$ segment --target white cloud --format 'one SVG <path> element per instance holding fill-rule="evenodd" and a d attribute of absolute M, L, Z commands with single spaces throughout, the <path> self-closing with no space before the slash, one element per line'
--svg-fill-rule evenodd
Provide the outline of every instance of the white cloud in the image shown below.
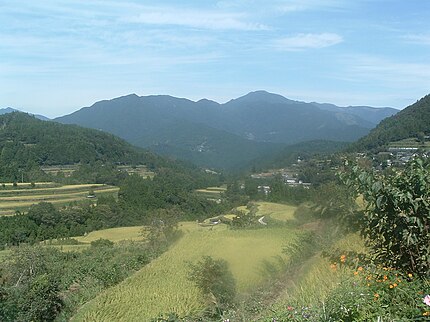
<path fill-rule="evenodd" d="M 339 35 L 334 33 L 306 34 L 302 33 L 294 36 L 286 37 L 275 40 L 274 45 L 277 49 L 281 50 L 290 51 L 296 51 L 308 49 L 316 49 L 323 48 L 335 45 L 342 42 L 343 38 Z"/>
<path fill-rule="evenodd" d="M 244 14 L 220 12 L 216 11 L 208 11 L 191 9 L 187 10 L 182 9 L 156 8 L 147 8 L 146 10 L 132 17 L 125 18 L 126 22 L 154 25 L 173 25 L 200 29 L 221 30 L 243 30 L 247 31 L 264 30 L 270 29 L 269 27 L 263 24 L 252 22 L 247 22 Z"/>

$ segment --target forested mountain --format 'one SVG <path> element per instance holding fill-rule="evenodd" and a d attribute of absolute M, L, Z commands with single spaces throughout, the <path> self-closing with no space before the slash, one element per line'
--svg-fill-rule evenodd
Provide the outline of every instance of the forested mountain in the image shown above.
<path fill-rule="evenodd" d="M 20 112 L 22 111 L 9 107 L 5 108 L 0 108 L 0 115 L 16 112 Z M 48 120 L 50 119 L 42 115 L 36 114 L 29 114 L 41 120 Z"/>
<path fill-rule="evenodd" d="M 252 161 L 249 168 L 263 169 L 274 168 L 281 168 L 289 166 L 294 163 L 297 163 L 297 159 L 304 159 L 317 158 L 317 156 L 324 156 L 331 155 L 346 148 L 350 143 L 346 142 L 334 141 L 314 140 L 312 141 L 302 142 L 287 146 L 281 151 L 272 155 L 271 157 L 263 157 Z"/>
<path fill-rule="evenodd" d="M 168 96 L 148 96 L 140 97 L 134 94 L 105 101 L 101 101 L 73 113 L 56 119 L 57 122 L 79 125 L 99 129 L 119 136 L 136 145 L 149 148 L 160 153 L 191 161 L 199 165 L 220 168 L 236 168 L 245 161 L 282 150 L 282 145 L 312 140 L 353 141 L 366 134 L 385 116 L 395 110 L 386 110 L 383 114 L 370 107 L 341 108 L 330 105 L 334 111 L 315 103 L 307 103 L 290 100 L 280 95 L 257 91 L 222 104 L 205 99 L 195 102 L 190 100 Z M 363 118 L 358 115 L 372 111 L 372 117 Z"/>
<path fill-rule="evenodd" d="M 427 95 L 419 100 L 415 103 L 407 107 L 395 115 L 384 120 L 366 136 L 362 138 L 357 142 L 352 145 L 350 149 L 358 151 L 365 150 L 373 150 L 381 148 L 385 146 L 390 142 L 408 138 L 421 136 L 430 134 L 430 95 Z"/>
<path fill-rule="evenodd" d="M 39 120 L 25 113 L 15 112 L 0 115 L 0 177 L 2 181 L 15 180 L 21 172 L 27 175 L 41 166 L 51 165 L 86 164 L 97 162 L 115 164 L 113 163 L 145 164 L 152 168 L 161 165 L 165 160 L 149 152 L 138 149 L 123 140 L 112 135 L 98 130 L 84 128 L 74 125 L 67 125 Z"/>

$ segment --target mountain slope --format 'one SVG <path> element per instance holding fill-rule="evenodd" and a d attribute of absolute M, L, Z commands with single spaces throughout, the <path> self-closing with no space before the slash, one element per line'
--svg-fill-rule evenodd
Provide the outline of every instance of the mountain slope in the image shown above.
<path fill-rule="evenodd" d="M 375 113 L 374 119 L 368 120 L 356 115 L 362 112 L 349 113 L 350 108 L 338 108 L 334 111 L 324 109 L 314 103 L 307 103 L 290 100 L 282 96 L 262 91 L 256 91 L 223 104 L 204 99 L 197 102 L 165 95 L 140 97 L 134 94 L 96 103 L 90 107 L 83 108 L 71 114 L 55 119 L 59 122 L 79 125 L 99 129 L 117 135 L 133 144 L 151 149 L 164 154 L 191 161 L 199 165 L 218 168 L 228 168 L 235 167 L 244 162 L 278 151 L 282 145 L 312 140 L 354 141 L 368 133 L 379 121 L 378 117 L 383 117 L 382 113 Z"/>
<path fill-rule="evenodd" d="M 329 111 L 340 114 L 349 114 L 357 116 L 364 120 L 376 125 L 382 120 L 395 114 L 399 112 L 399 110 L 393 108 L 387 107 L 376 108 L 367 106 L 355 106 L 341 107 L 331 104 L 327 104 L 311 103 L 320 109 Z"/>
<path fill-rule="evenodd" d="M 350 150 L 371 150 L 380 148 L 385 146 L 390 142 L 418 136 L 421 133 L 430 134 L 430 95 L 427 95 L 415 103 L 407 107 L 395 115 L 384 120 L 366 136 L 362 138 L 351 146 Z"/>
<path fill-rule="evenodd" d="M 24 113 L 14 112 L 0 115 L 0 177 L 3 182 L 14 180 L 25 173 L 26 179 L 40 178 L 40 166 L 55 165 L 87 164 L 99 161 L 104 164 L 116 164 L 120 163 L 135 164 L 143 164 L 152 169 L 170 165 L 170 161 L 166 160 L 151 153 L 134 147 L 122 139 L 101 131 L 83 128 L 75 125 L 66 125 L 54 122 L 42 121 Z"/>
<path fill-rule="evenodd" d="M 155 137 L 145 137 L 141 139 L 144 141 L 152 140 L 155 144 L 147 147 L 158 154 L 172 156 L 178 159 L 189 160 L 197 165 L 207 167 L 229 169 L 239 169 L 244 167 L 251 160 L 264 155 L 270 155 L 279 151 L 283 148 L 283 144 L 267 143 L 251 141 L 225 131 L 212 128 L 202 124 L 192 123 L 185 121 L 179 121 L 164 129 L 159 131 Z M 136 145 L 141 146 L 140 141 L 132 141 Z"/>
<path fill-rule="evenodd" d="M 0 115 L 16 112 L 20 112 L 22 111 L 9 107 L 5 108 L 0 108 Z M 36 114 L 29 114 L 32 115 L 38 119 L 43 120 L 48 120 L 50 119 L 42 115 Z"/>

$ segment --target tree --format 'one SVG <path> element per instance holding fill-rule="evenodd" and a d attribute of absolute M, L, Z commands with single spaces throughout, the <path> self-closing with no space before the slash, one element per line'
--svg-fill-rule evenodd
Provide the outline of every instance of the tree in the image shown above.
<path fill-rule="evenodd" d="M 189 265 L 188 279 L 194 283 L 201 291 L 206 298 L 211 315 L 221 315 L 224 310 L 233 305 L 236 292 L 236 285 L 234 277 L 228 267 L 228 263 L 222 259 L 214 259 L 209 256 L 204 256 L 199 262 Z"/>
<path fill-rule="evenodd" d="M 357 166 L 352 167 L 347 173 L 343 174 L 342 178 L 346 185 L 354 189 L 357 195 L 361 194 L 365 201 L 365 207 L 360 221 L 361 231 L 372 251 L 375 260 L 383 265 L 427 276 L 430 270 L 430 161 L 417 158 L 409 163 L 405 169 L 395 171 L 390 174 L 382 174 L 375 171 L 364 170 Z"/>

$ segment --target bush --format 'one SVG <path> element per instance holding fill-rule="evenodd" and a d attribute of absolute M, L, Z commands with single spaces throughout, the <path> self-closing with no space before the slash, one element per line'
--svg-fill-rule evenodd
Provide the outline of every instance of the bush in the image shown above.
<path fill-rule="evenodd" d="M 234 277 L 228 268 L 228 263 L 222 259 L 214 259 L 209 256 L 204 256 L 201 261 L 194 264 L 189 264 L 189 268 L 188 279 L 193 282 L 202 292 L 205 297 L 208 304 L 209 313 L 212 315 L 221 315 L 223 311 L 234 304 L 234 300 L 236 293 L 236 285 Z"/>
<path fill-rule="evenodd" d="M 394 267 L 407 272 L 413 272 L 427 277 L 430 270 L 430 201 L 430 164 L 429 160 L 414 159 L 405 169 L 395 171 L 390 175 L 384 175 L 374 171 L 367 171 L 355 166 L 347 173 L 342 176 L 343 180 L 349 188 L 354 188 L 356 193 L 362 195 L 365 201 L 365 209 L 360 219 L 361 232 L 372 252 L 375 262 L 388 267 Z"/>

